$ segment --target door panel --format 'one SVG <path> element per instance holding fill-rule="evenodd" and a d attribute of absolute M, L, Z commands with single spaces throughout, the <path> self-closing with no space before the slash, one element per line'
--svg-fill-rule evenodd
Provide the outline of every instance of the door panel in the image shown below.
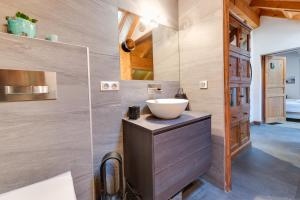
<path fill-rule="evenodd" d="M 246 83 L 250 83 L 251 76 L 251 72 L 250 61 L 251 60 L 242 58 L 240 60 L 240 72 L 241 82 Z"/>
<path fill-rule="evenodd" d="M 240 104 L 240 91 L 239 84 L 234 84 L 232 83 L 230 87 L 231 91 L 231 98 L 230 103 L 231 101 L 231 122 L 232 126 L 236 126 L 241 119 Z"/>
<path fill-rule="evenodd" d="M 250 137 L 250 124 L 248 119 L 243 120 L 240 124 L 240 138 L 241 136 L 240 141 L 241 145 L 244 144 L 249 141 Z"/>
<path fill-rule="evenodd" d="M 233 55 L 230 55 L 230 81 L 238 81 L 240 80 L 239 67 L 239 58 Z"/>
<path fill-rule="evenodd" d="M 239 136 L 240 130 L 239 125 L 234 125 L 236 126 L 232 126 L 231 129 L 231 152 L 236 151 L 234 150 L 238 149 L 240 143 L 240 139 Z"/>
<path fill-rule="evenodd" d="M 265 75 L 265 95 L 264 93 L 265 101 L 265 123 L 281 122 L 286 120 L 286 114 L 285 107 L 286 99 L 285 88 L 286 58 L 284 57 L 266 56 L 265 59 L 264 69 Z"/>
<path fill-rule="evenodd" d="M 281 105 L 285 104 L 285 97 L 283 96 L 273 96 L 267 98 L 266 107 L 266 114 L 267 118 L 266 119 L 266 123 L 270 123 L 277 122 L 285 121 L 286 117 L 285 116 L 285 108 Z"/>
<path fill-rule="evenodd" d="M 233 24 L 230 24 L 229 34 L 230 44 L 231 45 L 236 46 L 237 48 L 238 44 L 238 26 Z"/>
<path fill-rule="evenodd" d="M 229 61 L 230 89 L 230 101 L 231 125 L 230 144 L 231 154 L 234 158 L 241 150 L 247 146 L 246 144 L 250 144 L 249 140 L 250 140 L 249 116 L 250 112 L 250 91 L 251 77 L 250 52 L 250 31 L 244 24 L 234 17 L 230 15 L 230 53 Z"/>
<path fill-rule="evenodd" d="M 250 86 L 245 84 L 243 84 L 242 86 L 241 84 L 240 91 L 240 104 L 241 108 L 240 110 L 243 120 L 249 119 L 250 113 Z"/>
<path fill-rule="evenodd" d="M 240 39 L 240 48 L 246 51 L 249 51 L 250 53 L 250 32 L 249 30 L 244 28 L 244 27 L 241 28 Z"/>

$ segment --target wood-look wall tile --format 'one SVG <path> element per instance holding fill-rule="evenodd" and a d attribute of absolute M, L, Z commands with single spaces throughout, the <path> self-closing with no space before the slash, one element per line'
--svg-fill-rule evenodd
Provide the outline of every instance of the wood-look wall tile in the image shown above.
<path fill-rule="evenodd" d="M 0 24 L 6 24 L 5 16 L 14 16 L 17 11 L 21 11 L 38 20 L 37 26 L 38 38 L 44 39 L 48 34 L 57 34 L 59 38 L 59 41 L 88 47 L 93 51 L 104 54 L 118 56 L 118 23 L 117 8 L 102 1 L 90 0 L 86 1 L 76 0 L 50 0 L 52 1 L 44 0 L 32 0 L 28 1 L 16 0 L 12 1 L 8 0 L 2 0 L 0 3 L 0 12 L 4 16 L 0 18 Z"/>
<path fill-rule="evenodd" d="M 224 99 L 224 73 L 223 50 L 223 1 L 220 0 L 212 2 L 203 0 L 179 0 L 180 53 L 181 67 L 180 71 L 181 83 L 191 101 L 191 110 L 208 112 L 212 114 L 212 131 L 214 144 L 213 147 L 213 161 L 212 166 L 208 174 L 211 180 L 223 188 L 224 184 L 224 173 L 225 175 L 224 158 L 225 116 Z M 202 91 L 199 87 L 199 80 L 208 80 L 208 89 Z"/>
<path fill-rule="evenodd" d="M 1 160 L 0 165 L 0 193 L 41 181 L 67 171 L 72 171 L 77 196 L 79 200 L 91 200 L 93 184 L 92 171 L 91 141 L 90 122 L 87 49 L 86 48 L 43 41 L 17 37 L 6 34 L 0 34 L 0 67 L 6 69 L 39 70 L 57 72 L 57 88 L 58 96 L 57 100 L 1 103 L 0 106 L 1 111 L 0 122 L 0 156 Z"/>
<path fill-rule="evenodd" d="M 140 8 L 147 3 L 153 8 L 158 7 L 160 14 L 167 19 L 163 24 L 174 27 L 178 27 L 177 0 L 152 1 L 138 0 L 133 1 L 121 0 L 90 0 L 86 1 L 78 0 L 29 0 L 25 1 L 17 0 L 12 1 L 8 0 L 4 0 L 0 2 L 0 12 L 3 16 L 10 15 L 14 15 L 17 11 L 21 11 L 39 20 L 38 25 L 38 37 L 43 39 L 47 34 L 57 34 L 59 37 L 59 41 L 89 47 L 91 52 L 90 57 L 91 79 L 91 97 L 93 121 L 93 136 L 95 136 L 93 145 L 94 149 L 93 153 L 95 164 L 94 165 L 95 171 L 98 167 L 97 161 L 102 159 L 105 152 L 115 150 L 120 151 L 120 141 L 122 136 L 120 132 L 122 111 L 131 102 L 138 102 L 132 93 L 137 94 L 140 90 L 135 91 L 129 88 L 123 91 L 121 83 L 121 92 L 114 92 L 100 93 L 100 80 L 119 80 L 119 61 L 117 11 L 119 7 L 138 13 L 142 15 Z M 38 46 L 30 50 L 37 54 L 39 52 L 39 58 L 35 57 L 38 63 L 48 63 L 52 65 L 49 71 L 56 71 L 64 77 L 58 79 L 60 86 L 59 88 L 65 96 L 59 96 L 59 99 L 64 98 L 70 102 L 74 99 L 75 103 L 69 103 L 60 109 L 65 111 L 79 109 L 80 105 L 75 104 L 84 100 L 81 94 L 76 96 L 76 84 L 85 85 L 87 80 L 81 76 L 82 72 L 81 69 L 77 68 L 80 56 L 74 55 L 70 57 L 68 52 L 61 54 L 55 59 L 52 58 L 52 50 L 48 50 Z M 45 69 L 45 65 L 36 65 L 36 61 L 28 58 L 31 54 L 22 50 L 17 52 L 20 57 L 20 60 L 8 59 L 3 55 L 5 59 L 1 59 L 0 63 L 6 67 L 19 67 L 20 61 L 25 60 L 26 66 L 39 70 Z M 1 53 L 7 48 L 12 50 L 19 47 L 25 49 L 29 47 L 16 41 L 11 47 L 1 43 L 0 48 Z M 63 92 L 69 88 L 76 79 L 76 83 L 72 89 L 72 95 Z M 50 112 L 48 106 L 38 106 L 37 110 Z M 124 101 L 125 106 L 121 107 L 121 96 L 126 93 Z M 89 198 L 80 191 L 79 200 Z M 144 88 L 147 82 L 142 81 L 137 83 Z M 65 48 L 58 44 L 50 43 L 57 48 Z M 63 67 L 55 66 L 60 57 L 60 61 Z M 170 91 L 176 91 L 179 87 L 178 81 L 176 86 Z M 5 19 L 1 17 L 0 22 L 2 24 L 6 23 Z M 89 181 L 86 179 L 78 184 L 82 185 Z M 140 99 L 142 104 L 146 97 Z M 56 111 L 59 107 L 51 108 Z M 87 161 L 82 163 L 91 164 Z M 56 163 L 50 165 L 55 167 Z M 40 102 L 40 104 L 45 104 L 45 102 Z M 80 178 L 76 178 L 76 183 Z M 168 96 L 172 98 L 173 94 Z M 2 30 L 6 29 L 2 26 Z"/>
<path fill-rule="evenodd" d="M 100 170 L 101 162 L 106 153 L 113 152 L 117 152 L 123 155 L 123 143 L 121 127 L 122 125 L 121 114 L 120 116 L 121 110 L 121 105 L 111 105 L 109 106 L 101 107 L 92 109 L 93 121 L 93 146 L 94 174 L 96 194 L 97 199 L 99 196 L 99 188 L 101 187 L 100 176 Z"/>
<path fill-rule="evenodd" d="M 119 91 L 108 91 L 102 92 L 100 89 L 100 81 L 119 81 L 120 74 L 119 57 L 115 56 L 102 55 L 94 52 L 90 52 L 90 71 L 91 91 L 92 113 L 93 149 L 93 163 L 96 194 L 97 198 L 99 194 L 100 182 L 100 173 L 99 171 L 102 159 L 105 154 L 111 152 L 118 152 L 122 154 L 121 111 L 121 96 Z"/>
<path fill-rule="evenodd" d="M 223 189 L 224 187 L 224 182 L 225 178 L 224 169 L 225 162 L 224 151 L 225 147 L 224 146 L 224 137 L 217 136 L 213 135 L 212 138 L 212 158 L 213 156 L 212 162 L 212 166 L 205 177 L 205 178 L 213 184 Z"/>
<path fill-rule="evenodd" d="M 177 81 L 121 81 L 122 91 L 121 89 L 122 107 L 122 116 L 126 116 L 128 109 L 129 106 L 136 105 L 140 106 L 142 112 L 149 113 L 149 111 L 146 107 L 146 103 L 145 101 L 149 99 L 148 90 L 147 92 L 148 84 L 150 84 L 157 83 L 162 85 L 162 90 L 164 91 L 160 94 L 156 94 L 154 98 L 174 98 L 174 97 L 178 90 L 180 86 L 179 82 Z"/>
<path fill-rule="evenodd" d="M 90 52 L 90 65 L 91 89 L 92 107 L 94 108 L 98 108 L 113 105 L 122 103 L 121 102 L 121 95 L 119 91 L 109 91 L 101 92 L 101 84 L 100 86 L 101 81 L 119 81 L 120 75 L 119 57 L 103 55 L 92 52 Z"/>

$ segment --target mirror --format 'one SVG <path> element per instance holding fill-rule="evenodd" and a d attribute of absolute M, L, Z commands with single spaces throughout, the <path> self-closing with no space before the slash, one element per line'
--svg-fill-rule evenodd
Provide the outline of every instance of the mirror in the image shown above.
<path fill-rule="evenodd" d="M 149 20 L 124 10 L 119 10 L 118 15 L 119 37 L 120 59 L 120 64 L 121 80 L 148 80 L 171 81 L 179 81 L 179 69 L 180 65 L 179 54 L 179 37 L 178 30 L 159 24 L 154 20 Z"/>

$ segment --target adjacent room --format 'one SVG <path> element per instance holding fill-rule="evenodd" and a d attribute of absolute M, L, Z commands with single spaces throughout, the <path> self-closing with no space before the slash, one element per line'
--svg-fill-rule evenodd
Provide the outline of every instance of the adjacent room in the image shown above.
<path fill-rule="evenodd" d="M 300 63 L 300 58 L 298 53 L 299 49 L 297 48 L 283 51 L 262 56 L 263 64 L 263 76 L 264 84 L 263 88 L 264 92 L 264 100 L 266 103 L 263 113 L 266 122 L 279 126 L 299 128 L 299 109 L 299 85 Z"/>
<path fill-rule="evenodd" d="M 300 62 L 299 49 L 294 49 L 279 54 L 279 56 L 285 57 L 286 59 L 286 117 L 288 121 L 293 121 L 297 122 L 300 118 L 300 80 L 299 82 L 300 74 Z M 295 125 L 297 124 L 295 123 L 290 123 Z"/>
<path fill-rule="evenodd" d="M 84 0 L 50 0 L 0 0 L 0 7 L 0 167 L 0 200 L 300 200 L 300 0 Z"/>

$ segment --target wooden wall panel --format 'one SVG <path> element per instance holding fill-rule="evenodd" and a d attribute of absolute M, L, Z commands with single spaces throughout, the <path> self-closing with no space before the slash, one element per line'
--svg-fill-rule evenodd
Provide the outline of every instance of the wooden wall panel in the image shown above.
<path fill-rule="evenodd" d="M 91 142 L 89 102 L 88 67 L 87 48 L 24 38 L 20 38 L 10 35 L 0 33 L 0 67 L 3 69 L 12 69 L 35 70 L 57 72 L 57 78 L 58 100 L 0 103 L 1 116 L 0 117 L 0 156 L 1 160 L 0 165 L 0 193 L 6 192 L 39 181 L 58 175 L 67 171 L 71 171 L 74 178 L 76 193 L 79 200 L 88 200 L 92 199 L 92 186 L 93 182 L 92 169 Z"/>

